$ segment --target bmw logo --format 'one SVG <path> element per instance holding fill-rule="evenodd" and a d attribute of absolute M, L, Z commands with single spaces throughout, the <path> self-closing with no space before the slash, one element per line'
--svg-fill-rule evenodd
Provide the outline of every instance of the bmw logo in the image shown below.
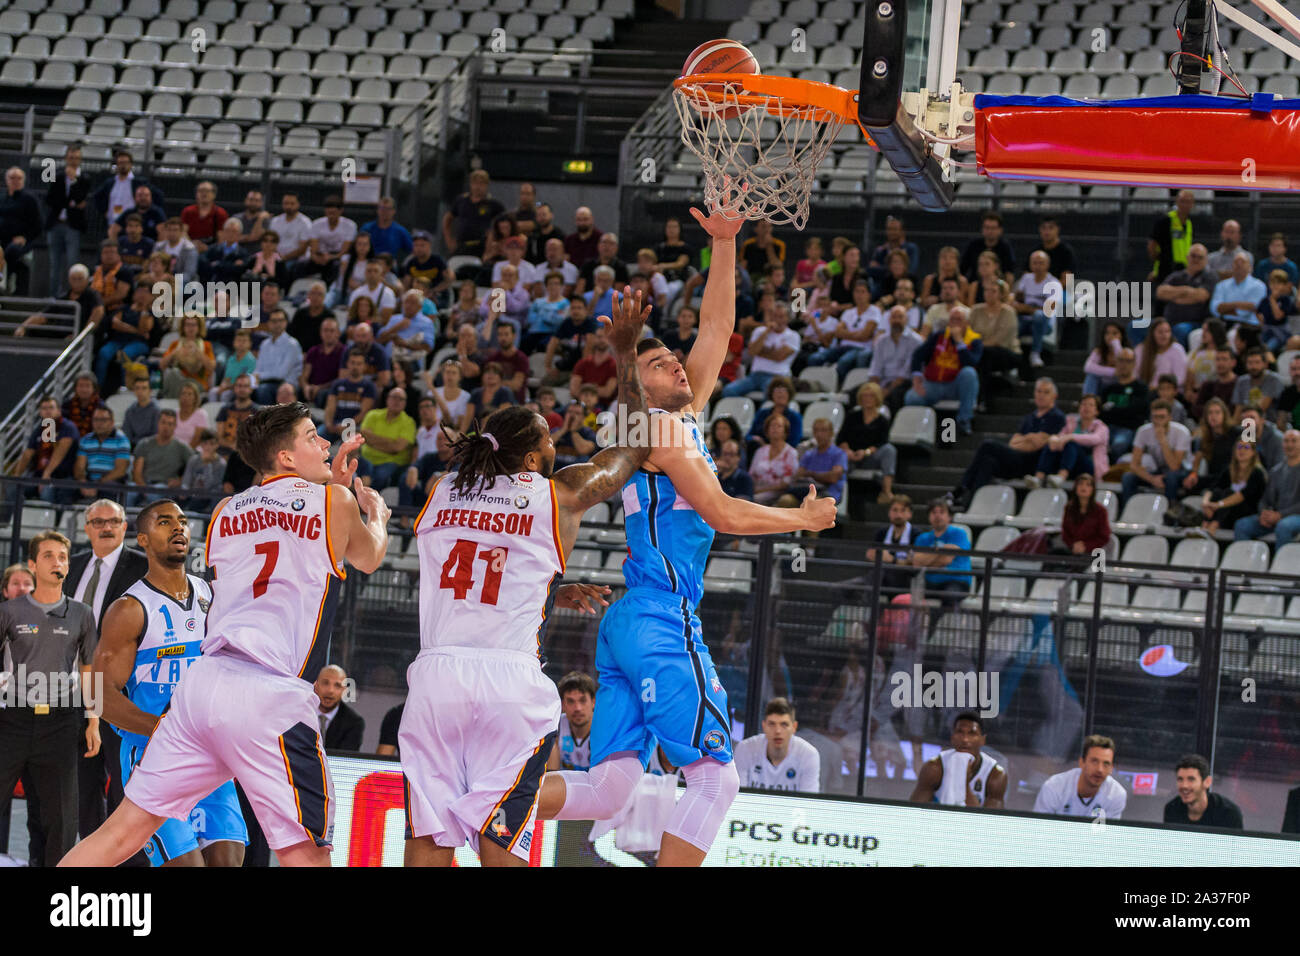
<path fill-rule="evenodd" d="M 704 744 L 707 749 L 715 752 L 723 749 L 726 743 L 724 735 L 719 730 L 711 730 L 704 736 Z"/>
<path fill-rule="evenodd" d="M 291 508 L 296 512 L 302 511 L 305 507 L 305 501 L 300 498 L 292 501 Z"/>
<path fill-rule="evenodd" d="M 528 496 L 520 494 L 514 498 L 514 503 L 515 507 L 522 510 L 527 508 L 530 500 Z"/>

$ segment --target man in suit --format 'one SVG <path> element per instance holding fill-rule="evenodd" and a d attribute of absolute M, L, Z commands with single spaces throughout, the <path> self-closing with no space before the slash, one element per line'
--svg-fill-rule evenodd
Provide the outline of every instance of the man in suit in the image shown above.
<path fill-rule="evenodd" d="M 82 151 L 78 144 L 72 143 L 66 147 L 64 168 L 57 173 L 45 195 L 46 215 L 45 226 L 49 249 L 50 282 L 49 295 L 62 296 L 68 292 L 68 268 L 80 261 L 80 239 L 87 226 L 87 202 L 90 195 L 90 180 L 81 170 Z"/>
<path fill-rule="evenodd" d="M 148 559 L 141 551 L 124 547 L 127 525 L 125 511 L 116 501 L 98 498 L 84 513 L 85 530 L 92 547 L 72 555 L 63 588 L 65 595 L 91 606 L 97 630 L 104 611 L 148 571 Z M 107 723 L 100 722 L 102 745 L 96 757 L 83 757 L 79 762 L 79 782 L 80 798 L 79 831 L 83 837 L 94 831 L 123 798 L 119 758 L 120 739 Z M 107 806 L 105 800 L 105 783 L 109 785 Z"/>
<path fill-rule="evenodd" d="M 347 683 L 347 674 L 341 666 L 331 664 L 322 668 L 313 686 L 320 700 L 319 714 L 320 730 L 326 750 L 361 751 L 365 720 L 342 699 Z"/>

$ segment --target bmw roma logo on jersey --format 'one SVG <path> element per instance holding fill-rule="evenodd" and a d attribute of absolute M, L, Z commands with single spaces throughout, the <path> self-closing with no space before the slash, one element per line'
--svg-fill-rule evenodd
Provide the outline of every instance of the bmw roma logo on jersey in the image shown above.
<path fill-rule="evenodd" d="M 293 511 L 302 511 L 305 507 L 305 501 L 300 498 L 295 500 L 290 504 Z"/>
<path fill-rule="evenodd" d="M 528 507 L 530 500 L 528 496 L 520 494 L 514 498 L 514 504 L 517 509 L 525 509 Z"/>

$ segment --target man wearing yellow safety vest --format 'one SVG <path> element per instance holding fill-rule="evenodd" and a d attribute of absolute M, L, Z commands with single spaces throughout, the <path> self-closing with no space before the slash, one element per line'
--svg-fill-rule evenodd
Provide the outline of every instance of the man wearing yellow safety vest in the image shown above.
<path fill-rule="evenodd" d="M 1148 280 L 1159 283 L 1175 271 L 1186 268 L 1188 251 L 1193 243 L 1192 223 L 1190 218 L 1195 204 L 1195 196 L 1191 190 L 1185 189 L 1178 192 L 1174 207 L 1156 221 L 1148 241 L 1148 254 L 1153 264 Z"/>

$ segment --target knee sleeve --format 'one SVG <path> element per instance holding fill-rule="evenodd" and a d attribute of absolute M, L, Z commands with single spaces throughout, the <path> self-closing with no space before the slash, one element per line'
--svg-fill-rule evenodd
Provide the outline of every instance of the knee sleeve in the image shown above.
<path fill-rule="evenodd" d="M 644 771 L 641 761 L 632 755 L 602 761 L 588 771 L 564 771 L 559 773 L 566 785 L 565 804 L 554 817 L 559 820 L 602 820 L 611 818 L 627 804 Z"/>
<path fill-rule="evenodd" d="M 740 789 L 739 777 L 733 762 L 722 764 L 711 758 L 703 758 L 681 769 L 687 785 L 685 793 L 676 806 L 665 831 L 706 852 L 710 849 L 726 814 Z"/>

